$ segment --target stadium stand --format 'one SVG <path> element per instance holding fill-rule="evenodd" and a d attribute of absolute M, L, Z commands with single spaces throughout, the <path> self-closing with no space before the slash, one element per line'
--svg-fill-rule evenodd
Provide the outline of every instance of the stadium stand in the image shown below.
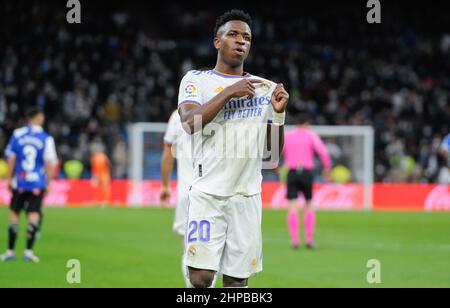
<path fill-rule="evenodd" d="M 102 144 L 113 161 L 115 178 L 126 177 L 126 123 L 131 122 L 166 122 L 176 105 L 179 80 L 187 70 L 214 64 L 210 30 L 217 15 L 224 11 L 218 7 L 211 11 L 200 4 L 173 1 L 169 4 L 145 4 L 141 2 L 127 2 L 127 10 L 122 10 L 118 1 L 88 3 L 80 25 L 68 25 L 65 19 L 66 7 L 59 2 L 7 0 L 0 3 L 0 149 L 4 149 L 6 140 L 22 118 L 23 109 L 34 103 L 45 109 L 49 119 L 48 129 L 56 138 L 59 153 L 63 161 L 78 160 L 89 166 L 90 148 Z M 440 5 L 429 4 L 418 16 L 406 14 L 403 6 L 405 2 L 390 5 L 381 25 L 370 25 L 364 22 L 366 8 L 341 8 L 337 4 L 325 10 L 319 6 L 295 10 L 278 10 L 270 5 L 243 5 L 254 17 L 254 46 L 246 70 L 277 81 L 283 81 L 291 93 L 288 122 L 293 120 L 296 114 L 305 110 L 313 113 L 316 125 L 372 125 L 376 130 L 376 182 L 435 182 L 442 162 L 438 154 L 439 143 L 450 130 L 450 35 L 443 30 L 450 28 L 443 14 L 437 14 Z"/>

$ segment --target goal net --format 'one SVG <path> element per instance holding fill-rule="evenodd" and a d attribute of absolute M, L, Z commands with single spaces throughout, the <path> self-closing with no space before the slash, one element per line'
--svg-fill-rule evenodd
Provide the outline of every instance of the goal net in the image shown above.
<path fill-rule="evenodd" d="M 348 182 L 361 188 L 361 198 L 357 208 L 372 209 L 372 191 L 374 176 L 374 131 L 372 127 L 366 126 L 312 126 L 311 128 L 321 136 L 330 154 L 333 165 L 333 178 L 338 181 Z M 160 165 L 163 148 L 163 138 L 167 127 L 167 123 L 137 123 L 128 125 L 129 139 L 129 179 L 133 188 L 127 203 L 133 206 L 153 206 L 159 204 L 157 191 L 160 187 L 156 184 L 161 178 Z M 270 182 L 279 182 L 279 174 L 271 170 L 263 170 L 264 180 Z M 294 126 L 285 126 L 286 133 L 295 128 Z M 320 174 L 321 164 L 317 163 L 316 174 Z M 176 180 L 176 172 L 173 173 L 172 180 Z M 176 163 L 173 167 L 176 171 Z"/>

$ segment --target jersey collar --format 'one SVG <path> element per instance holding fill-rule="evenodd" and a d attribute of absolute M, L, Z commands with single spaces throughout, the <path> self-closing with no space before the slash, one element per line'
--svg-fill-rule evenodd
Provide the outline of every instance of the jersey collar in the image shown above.
<path fill-rule="evenodd" d="M 212 73 L 221 77 L 226 78 L 246 78 L 251 77 L 251 74 L 247 73 L 249 72 L 244 72 L 244 74 L 242 75 L 234 75 L 221 72 L 215 69 L 211 70 Z"/>
<path fill-rule="evenodd" d="M 30 130 L 30 131 L 39 133 L 42 132 L 43 132 L 43 128 L 40 126 L 32 125 L 28 125 L 28 126 Z"/>

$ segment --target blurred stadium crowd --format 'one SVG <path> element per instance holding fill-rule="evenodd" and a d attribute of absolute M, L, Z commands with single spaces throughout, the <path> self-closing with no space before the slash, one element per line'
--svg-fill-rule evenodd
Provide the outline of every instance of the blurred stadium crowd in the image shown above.
<path fill-rule="evenodd" d="M 450 128 L 450 34 L 442 29 L 450 29 L 438 5 L 428 5 L 425 11 L 406 12 L 401 4 L 383 7 L 383 24 L 370 26 L 365 20 L 365 2 L 352 9 L 333 4 L 327 8 L 322 5 L 291 11 L 279 0 L 276 5 L 231 5 L 208 10 L 201 3 L 183 2 L 151 4 L 128 2 L 120 7 L 119 1 L 83 3 L 81 25 L 67 25 L 65 2 L 7 0 L 0 3 L 0 150 L 4 147 L 11 132 L 20 122 L 24 107 L 35 104 L 45 108 L 49 120 L 47 129 L 55 136 L 59 154 L 64 161 L 75 159 L 89 166 L 90 151 L 104 149 L 112 161 L 114 178 L 126 177 L 127 155 L 126 123 L 137 121 L 165 122 L 176 107 L 179 81 L 187 70 L 212 66 L 215 62 L 215 53 L 211 43 L 213 26 L 217 15 L 234 6 L 246 9 L 254 19 L 252 53 L 245 70 L 285 84 L 291 94 L 288 122 L 292 125 L 298 112 L 307 111 L 314 115 L 316 125 L 372 125 L 376 130 L 376 180 L 382 182 L 435 182 L 443 162 L 438 153 L 439 144 Z"/>

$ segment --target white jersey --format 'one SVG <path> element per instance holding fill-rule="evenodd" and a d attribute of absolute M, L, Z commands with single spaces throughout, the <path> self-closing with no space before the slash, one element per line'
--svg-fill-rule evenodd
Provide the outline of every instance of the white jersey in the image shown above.
<path fill-rule="evenodd" d="M 169 120 L 167 130 L 164 137 L 164 142 L 173 146 L 174 155 L 177 160 L 177 165 L 178 191 L 187 194 L 189 189 L 192 184 L 193 178 L 193 167 L 191 159 L 192 154 L 189 150 L 190 146 L 190 137 L 183 129 L 181 124 L 181 120 L 177 110 L 174 111 Z"/>
<path fill-rule="evenodd" d="M 231 99 L 218 114 L 214 120 L 203 128 L 203 130 L 192 135 L 194 176 L 193 187 L 202 192 L 213 195 L 227 197 L 237 195 L 253 196 L 261 193 L 262 173 L 261 174 L 264 145 L 267 133 L 267 124 L 273 116 L 273 108 L 270 101 L 276 84 L 265 79 L 247 74 L 243 76 L 227 75 L 213 70 L 207 71 L 189 71 L 181 81 L 179 93 L 179 106 L 185 104 L 196 104 L 201 106 L 209 101 L 225 88 L 245 78 L 260 79 L 262 83 L 256 85 L 255 96 L 251 99 L 244 97 Z"/>

